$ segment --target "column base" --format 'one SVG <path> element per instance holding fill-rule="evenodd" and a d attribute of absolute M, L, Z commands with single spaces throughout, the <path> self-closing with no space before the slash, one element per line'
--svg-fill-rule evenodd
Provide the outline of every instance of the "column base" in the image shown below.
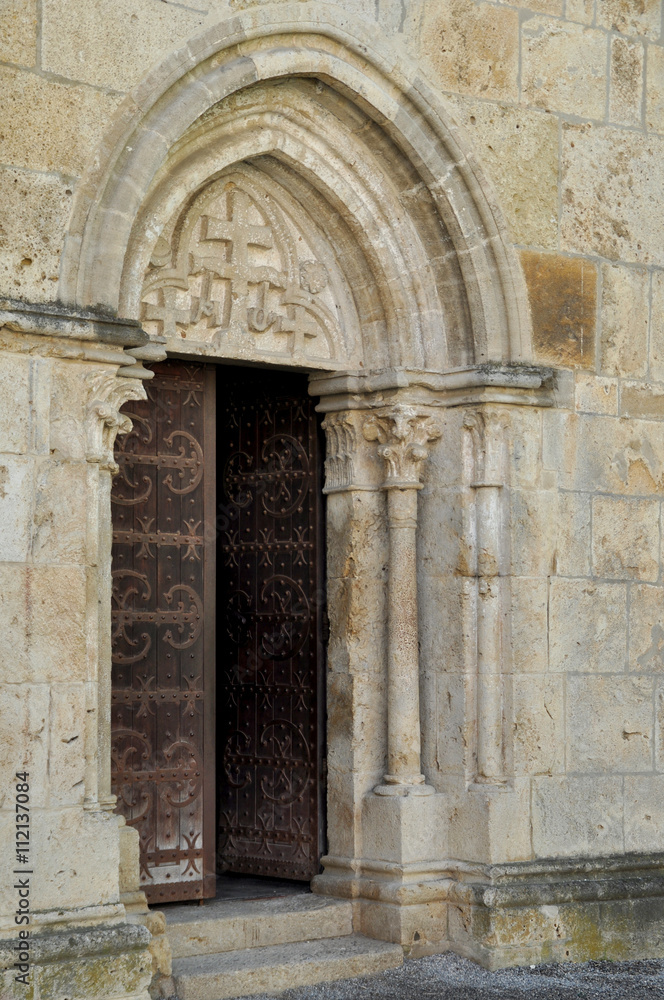
<path fill-rule="evenodd" d="M 374 794 L 382 796 L 429 796 L 435 794 L 436 791 L 434 787 L 425 783 L 425 777 L 420 775 L 411 780 L 401 780 L 390 775 L 385 775 L 383 782 L 373 789 Z"/>

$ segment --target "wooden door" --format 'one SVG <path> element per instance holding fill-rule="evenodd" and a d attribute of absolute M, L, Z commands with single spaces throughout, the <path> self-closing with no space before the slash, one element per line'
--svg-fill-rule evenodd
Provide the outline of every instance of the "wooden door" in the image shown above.
<path fill-rule="evenodd" d="M 154 366 L 155 378 L 146 384 L 148 399 L 127 406 L 134 430 L 117 441 L 116 456 L 120 471 L 113 484 L 112 781 L 119 810 L 140 834 L 142 887 L 151 903 L 215 896 L 214 744 L 215 428 L 214 369 L 208 366 L 170 361 Z"/>
<path fill-rule="evenodd" d="M 219 861 L 221 870 L 308 880 L 318 872 L 322 845 L 322 742 L 323 720 L 321 671 L 324 604 L 322 566 L 322 505 L 318 422 L 304 376 L 227 369 L 223 387 L 219 384 L 219 564 L 218 729 Z"/>

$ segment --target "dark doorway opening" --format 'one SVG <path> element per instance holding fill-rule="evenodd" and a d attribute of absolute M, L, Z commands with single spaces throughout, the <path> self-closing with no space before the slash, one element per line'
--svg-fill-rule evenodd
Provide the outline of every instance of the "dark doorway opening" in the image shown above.
<path fill-rule="evenodd" d="M 117 442 L 116 457 L 120 470 L 113 487 L 112 783 L 120 811 L 140 835 L 141 886 L 152 903 L 215 897 L 219 885 L 233 882 L 228 873 L 306 881 L 317 873 L 324 848 L 324 630 L 325 620 L 321 431 L 304 375 L 175 361 L 154 365 L 155 378 L 147 384 L 148 399 L 127 406 L 134 430 Z"/>

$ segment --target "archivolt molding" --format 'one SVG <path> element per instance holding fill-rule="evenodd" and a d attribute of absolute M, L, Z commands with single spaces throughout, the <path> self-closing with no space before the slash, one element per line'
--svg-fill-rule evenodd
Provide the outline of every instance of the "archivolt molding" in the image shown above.
<path fill-rule="evenodd" d="M 310 230 L 338 261 L 345 293 L 350 290 L 359 325 L 364 371 L 393 365 L 440 371 L 485 362 L 520 362 L 530 356 L 529 314 L 521 272 L 492 193 L 450 115 L 414 65 L 393 50 L 390 41 L 330 4 L 302 2 L 259 7 L 218 24 L 173 54 L 135 90 L 119 109 L 116 125 L 79 188 L 64 257 L 60 290 L 63 301 L 115 310 L 138 318 L 143 278 L 158 240 L 175 214 L 226 171 L 246 160 L 292 199 L 306 206 L 315 223 Z"/>

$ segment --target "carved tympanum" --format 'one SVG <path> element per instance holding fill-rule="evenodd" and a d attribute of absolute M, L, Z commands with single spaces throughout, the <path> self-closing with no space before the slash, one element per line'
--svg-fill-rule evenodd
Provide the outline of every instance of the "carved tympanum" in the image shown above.
<path fill-rule="evenodd" d="M 143 323 L 151 333 L 162 335 L 170 342 L 183 340 L 232 353 L 342 360 L 346 352 L 328 265 L 315 257 L 317 250 L 311 238 L 280 204 L 269 182 L 256 170 L 234 170 L 206 187 L 170 224 L 154 246 L 143 290 Z"/>

